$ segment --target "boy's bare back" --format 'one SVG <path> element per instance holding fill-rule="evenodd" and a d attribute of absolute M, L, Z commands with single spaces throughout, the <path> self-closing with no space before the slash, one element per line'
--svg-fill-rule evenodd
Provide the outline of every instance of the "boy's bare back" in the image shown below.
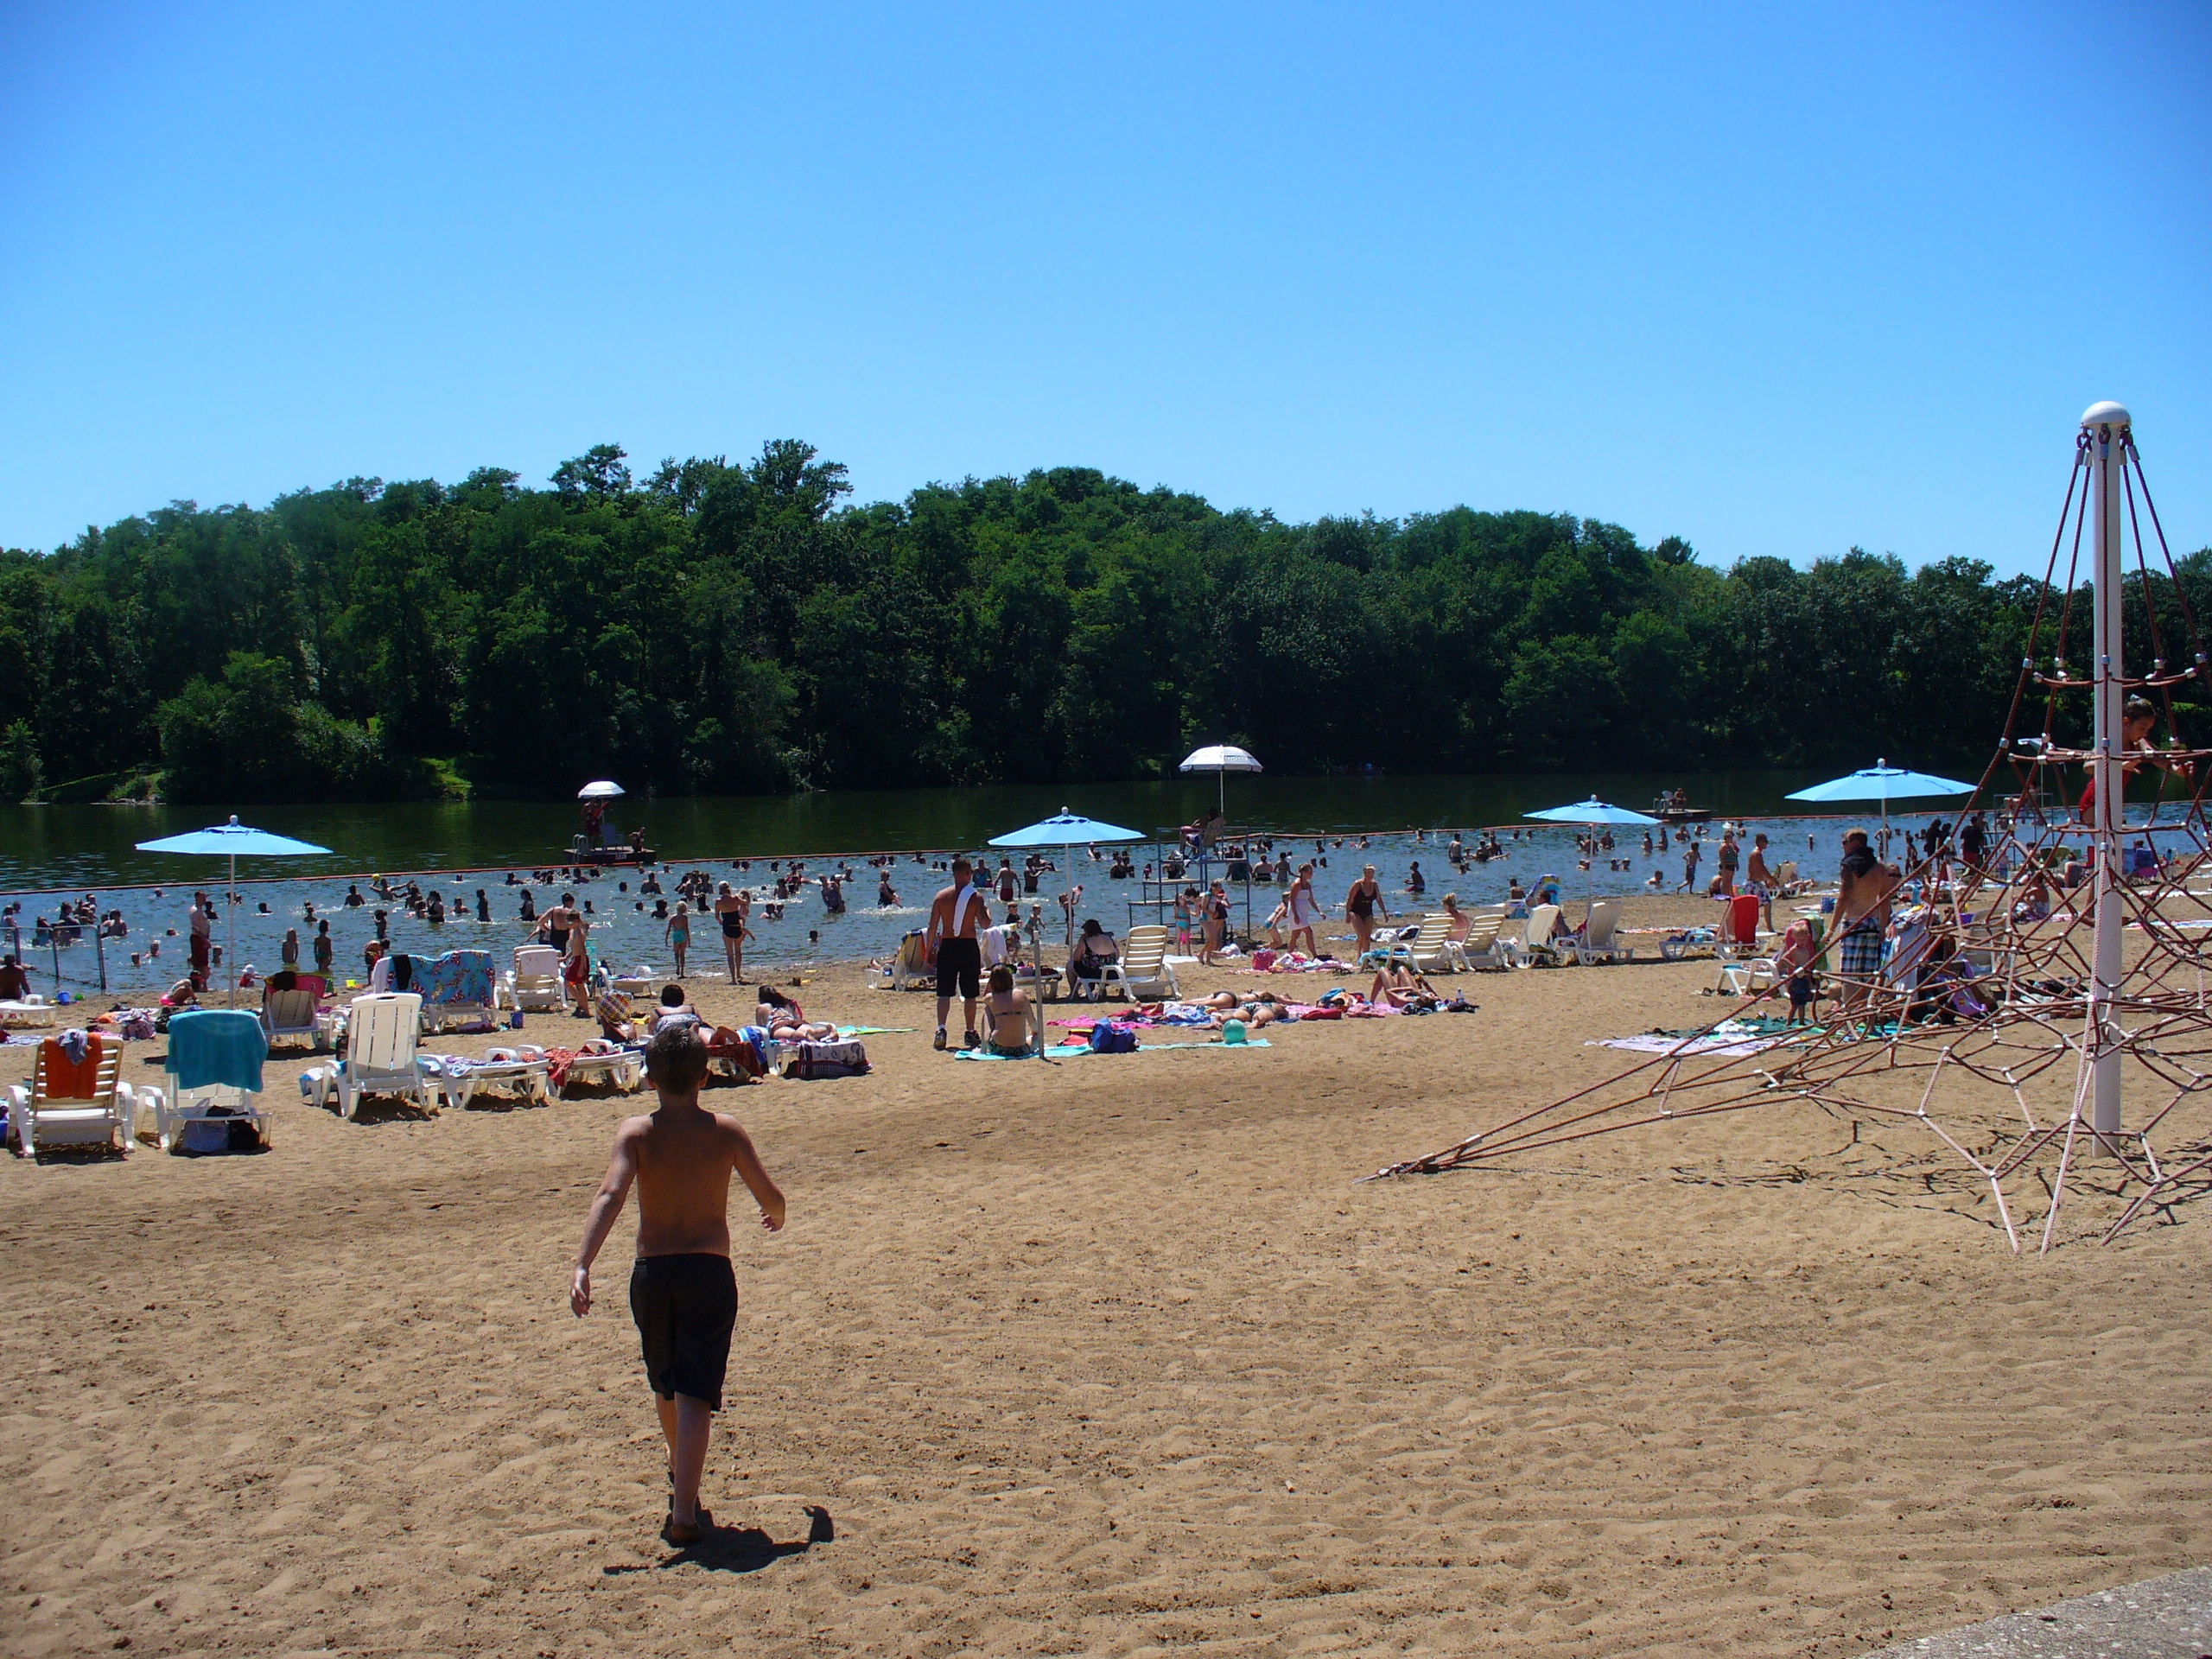
<path fill-rule="evenodd" d="M 698 1108 L 665 1107 L 626 1122 L 618 1134 L 615 1157 L 620 1160 L 627 1148 L 635 1167 L 639 1211 L 639 1255 L 645 1256 L 684 1253 L 730 1254 L 728 1215 L 729 1178 L 735 1170 L 761 1205 L 763 1226 L 772 1232 L 783 1224 L 783 1205 L 760 1163 L 749 1138 L 735 1118 Z"/>

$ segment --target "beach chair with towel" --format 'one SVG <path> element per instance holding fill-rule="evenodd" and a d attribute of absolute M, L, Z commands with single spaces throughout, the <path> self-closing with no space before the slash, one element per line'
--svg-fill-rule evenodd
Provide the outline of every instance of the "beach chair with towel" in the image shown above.
<path fill-rule="evenodd" d="M 561 954 L 549 944 L 529 944 L 517 947 L 513 953 L 513 965 L 505 976 L 501 991 L 507 1007 L 518 1010 L 559 1012 L 566 1008 L 567 1001 Z"/>
<path fill-rule="evenodd" d="M 1102 995 L 1107 988 L 1118 984 L 1127 996 L 1135 1001 L 1160 1001 L 1180 997 L 1179 985 L 1173 969 L 1166 960 L 1171 930 L 1161 925 L 1146 925 L 1132 927 L 1122 942 L 1119 959 L 1103 965 L 1100 984 Z"/>
<path fill-rule="evenodd" d="M 916 930 L 906 932 L 892 955 L 873 965 L 870 988 L 900 990 L 918 988 L 933 989 L 935 983 L 934 968 L 928 963 L 924 931 Z"/>
<path fill-rule="evenodd" d="M 468 949 L 445 952 L 434 960 L 425 978 L 424 1029 L 435 1031 L 471 1027 L 488 1027 L 494 1023 L 495 997 L 491 954 L 484 950 Z"/>
<path fill-rule="evenodd" d="M 312 1077 L 315 1104 L 321 1104 L 334 1086 L 342 1117 L 354 1119 L 359 1101 L 364 1096 L 378 1095 L 408 1099 L 427 1115 L 439 1109 L 439 1090 L 420 1064 L 418 1052 L 422 998 L 412 992 L 377 994 L 354 998 L 349 1012 L 347 1052 L 335 1068 L 321 1068 Z"/>
<path fill-rule="evenodd" d="M 31 1081 L 10 1090 L 9 1131 L 21 1155 L 32 1156 L 41 1146 L 105 1144 L 125 1151 L 133 1135 L 137 1111 L 160 1100 L 159 1090 L 146 1090 L 144 1100 L 119 1077 L 124 1044 L 115 1036 L 73 1030 L 41 1041 L 34 1058 Z"/>
<path fill-rule="evenodd" d="M 1738 894 L 1726 900 L 1713 944 L 1718 969 L 1715 990 L 1740 995 L 1773 985 L 1774 966 L 1771 957 L 1760 956 L 1758 945 L 1759 900 L 1751 894 Z"/>
<path fill-rule="evenodd" d="M 247 1009 L 210 1009 L 179 1013 L 169 1020 L 165 1067 L 171 1083 L 170 1097 L 156 1105 L 156 1141 L 162 1151 L 225 1151 L 238 1148 L 242 1136 L 248 1146 L 270 1146 L 272 1116 L 261 1103 L 263 1070 L 269 1046 L 261 1020 Z"/>

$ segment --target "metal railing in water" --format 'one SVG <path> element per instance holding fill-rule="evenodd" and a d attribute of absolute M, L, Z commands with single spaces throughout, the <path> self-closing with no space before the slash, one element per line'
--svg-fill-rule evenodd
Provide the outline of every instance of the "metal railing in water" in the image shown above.
<path fill-rule="evenodd" d="M 0 929 L 0 952 L 11 956 L 29 972 L 36 972 L 42 965 L 51 976 L 57 994 L 67 986 L 80 986 L 105 992 L 109 988 L 103 931 L 98 924 L 57 923 L 34 929 L 27 950 L 22 929 L 12 921 Z"/>

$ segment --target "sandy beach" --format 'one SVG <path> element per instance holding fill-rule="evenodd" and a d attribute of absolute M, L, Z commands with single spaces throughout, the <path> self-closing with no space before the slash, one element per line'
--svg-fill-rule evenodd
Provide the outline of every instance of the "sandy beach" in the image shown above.
<path fill-rule="evenodd" d="M 566 1310 L 566 1269 L 615 1123 L 649 1096 L 341 1119 L 301 1104 L 287 1059 L 270 1061 L 276 1150 L 251 1157 L 0 1163 L 0 1506 L 5 1652 L 503 1654 L 1599 1653 L 1839 1655 L 2202 1561 L 2212 1487 L 2199 1360 L 2208 1297 L 2198 1225 L 2141 1226 L 2117 1243 L 2016 1260 L 1991 1219 L 1953 1192 L 1884 1170 L 1879 1131 L 1848 1174 L 1823 1161 L 1849 1129 L 1802 1106 L 1566 1149 L 1515 1170 L 1354 1185 L 1354 1177 L 1618 1069 L 1630 1058 L 1590 1039 L 1715 1018 L 1710 963 L 1645 963 L 1457 979 L 1479 1014 L 1273 1028 L 1265 1050 L 1188 1049 L 1045 1064 L 967 1064 L 929 1051 L 930 999 L 866 990 L 858 968 L 830 968 L 801 993 L 812 1015 L 916 1029 L 869 1039 L 870 1077 L 714 1089 L 709 1102 L 742 1118 L 791 1202 L 786 1233 L 741 1230 L 739 1344 L 703 1494 L 722 1530 L 690 1553 L 660 1545 L 664 1469 L 627 1311 L 628 1217 L 601 1260 L 601 1306 L 583 1321 Z M 1697 901 L 1642 900 L 1630 923 L 1710 913 Z M 158 1081 L 159 1043 L 132 1046 L 127 1077 Z M 583 1023 L 533 1016 L 530 1040 L 574 1040 Z M 1186 989 L 1259 983 L 1229 969 L 1187 974 Z M 28 1077 L 32 1046 L 7 1044 L 0 1082 Z M 704 988 L 702 1007 L 728 1020 L 732 993 Z"/>

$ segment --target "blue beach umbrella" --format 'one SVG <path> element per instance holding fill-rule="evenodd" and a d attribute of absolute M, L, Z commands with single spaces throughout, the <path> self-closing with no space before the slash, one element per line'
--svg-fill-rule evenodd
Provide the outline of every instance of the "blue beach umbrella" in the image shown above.
<path fill-rule="evenodd" d="M 1145 839 L 1141 832 L 1078 815 L 1064 806 L 1059 814 L 990 840 L 989 846 L 1008 849 L 1060 847 L 1064 853 L 1063 864 L 1071 877 L 1072 870 L 1071 850 L 1074 844 L 1127 843 Z M 1068 941 L 1072 944 L 1073 906 L 1067 906 L 1065 921 Z M 1039 1058 L 1044 1058 L 1041 1026 L 1038 1041 Z"/>
<path fill-rule="evenodd" d="M 1818 803 L 1836 803 L 1850 801 L 1879 801 L 1885 830 L 1887 827 L 1887 809 L 1890 799 L 1972 795 L 1979 785 L 1908 769 L 1887 767 L 1885 760 L 1878 760 L 1876 766 L 1791 793 L 1785 798 Z"/>
<path fill-rule="evenodd" d="M 1580 802 L 1522 815 L 1528 819 L 1586 825 L 1594 829 L 1597 825 L 1656 825 L 1661 820 L 1640 812 L 1604 803 L 1593 796 Z M 1594 894 L 1594 875 L 1586 885 L 1586 906 L 1592 901 Z"/>
<path fill-rule="evenodd" d="M 229 860 L 229 878 L 226 891 L 226 910 L 229 913 L 226 976 L 230 980 L 229 1005 L 235 1006 L 237 962 L 235 945 L 236 903 L 234 896 L 238 856 L 289 856 L 327 854 L 331 849 L 243 825 L 232 815 L 227 823 L 138 844 L 136 849 L 143 852 L 225 855 Z"/>
<path fill-rule="evenodd" d="M 1656 825 L 1662 821 L 1646 814 L 1604 803 L 1593 797 L 1573 804 L 1522 814 L 1528 819 L 1592 825 Z"/>

